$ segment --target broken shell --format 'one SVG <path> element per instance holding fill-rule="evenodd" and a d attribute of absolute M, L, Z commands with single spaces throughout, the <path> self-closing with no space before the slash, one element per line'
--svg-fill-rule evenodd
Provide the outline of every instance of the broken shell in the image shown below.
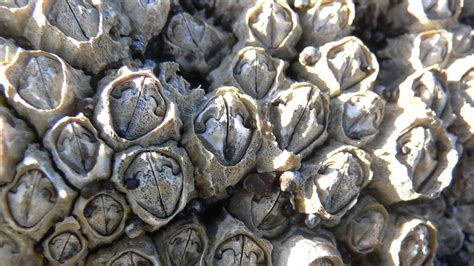
<path fill-rule="evenodd" d="M 464 233 L 461 228 L 459 224 L 455 218 L 450 218 L 442 217 L 441 219 L 436 221 L 436 227 L 438 231 L 437 237 L 438 243 L 438 247 L 437 254 L 446 255 L 450 255 L 454 254 L 462 248 L 465 237 Z"/>
<path fill-rule="evenodd" d="M 15 232 L 4 223 L 6 222 L 0 219 L 1 224 L 0 229 L 0 265 L 42 265 L 43 259 L 41 255 L 36 253 L 34 249 L 35 242 L 29 238 Z"/>
<path fill-rule="evenodd" d="M 39 150 L 36 146 L 30 145 L 27 150 L 24 159 L 17 167 L 14 181 L 9 184 L 2 189 L 0 208 L 8 224 L 15 230 L 30 237 L 35 240 L 40 240 L 50 227 L 53 224 L 69 214 L 71 210 L 73 201 L 76 197 L 76 193 L 66 185 L 59 174 L 55 172 L 51 164 L 51 161 L 47 153 Z"/>
<path fill-rule="evenodd" d="M 41 51 L 27 51 L 20 49 L 14 59 L 7 65 L 5 65 L 0 74 L 1 85 L 5 87 L 5 95 L 10 105 L 23 117 L 27 118 L 41 137 L 61 116 L 74 114 L 76 106 L 76 101 L 89 95 L 93 92 L 89 84 L 89 77 L 85 75 L 82 71 L 74 69 L 68 65 L 65 61 L 56 55 Z"/>
<path fill-rule="evenodd" d="M 362 147 L 373 140 L 378 133 L 380 125 L 384 117 L 385 101 L 377 94 L 371 91 L 365 91 L 367 92 L 349 93 L 345 93 L 331 100 L 331 120 L 329 124 L 329 134 L 337 141 L 358 147 Z"/>
<path fill-rule="evenodd" d="M 382 241 L 389 217 L 388 213 L 384 206 L 376 201 L 372 196 L 365 196 L 360 198 L 354 208 L 350 210 L 348 214 L 343 218 L 336 231 L 336 235 L 339 240 L 345 242 L 350 249 L 352 251 L 359 254 L 367 254 L 373 251 Z"/>
<path fill-rule="evenodd" d="M 372 180 L 371 157 L 367 152 L 352 146 L 344 145 L 334 142 L 324 148 L 313 157 L 304 162 L 300 170 L 304 176 L 308 177 L 302 190 L 297 192 L 295 197 L 295 201 L 297 209 L 300 213 L 313 214 L 319 215 L 323 223 L 327 226 L 332 226 L 337 225 L 343 215 L 356 204 L 360 191 Z"/>
<path fill-rule="evenodd" d="M 239 93 L 236 87 L 221 87 L 206 96 L 198 111 L 194 116 L 190 131 L 183 136 L 182 142 L 189 153 L 195 167 L 195 177 L 198 190 L 201 196 L 207 198 L 214 196 L 220 198 L 227 195 L 226 188 L 237 184 L 256 164 L 257 153 L 262 143 L 261 122 L 256 103 L 251 97 Z"/>
<path fill-rule="evenodd" d="M 155 245 L 160 255 L 163 265 L 194 265 L 203 266 L 205 256 L 208 250 L 208 239 L 205 226 L 200 222 L 196 216 L 178 219 L 171 222 L 165 227 L 158 232 L 154 238 Z"/>
<path fill-rule="evenodd" d="M 120 191 L 127 194 L 127 199 L 130 203 L 133 211 L 137 215 L 156 230 L 166 224 L 178 213 L 183 209 L 192 196 L 194 189 L 193 170 L 193 166 L 186 152 L 183 148 L 179 148 L 176 143 L 170 141 L 161 146 L 151 146 L 147 148 L 135 146 L 128 149 L 115 155 L 115 159 L 112 180 L 117 186 Z"/>
<path fill-rule="evenodd" d="M 147 234 L 139 237 L 132 239 L 126 237 L 118 241 L 114 241 L 112 246 L 100 249 L 88 256 L 86 264 L 87 266 L 104 265 L 144 265 L 148 266 L 155 265 L 161 265 L 158 259 L 159 256 L 151 238 Z"/>
<path fill-rule="evenodd" d="M 274 247 L 273 256 L 274 266 L 281 266 L 304 265 L 316 265 L 314 266 L 325 265 L 340 266 L 344 265 L 341 255 L 336 247 L 336 241 L 333 235 L 325 230 L 324 234 L 317 234 L 305 228 L 300 228 L 292 227 L 286 234 L 279 238 L 272 241 Z"/>
<path fill-rule="evenodd" d="M 36 5 L 37 1 L 29 0 L 5 0 L 0 3 L 0 25 L 3 25 L 0 29 L 0 36 L 7 36 L 16 38 L 20 37 L 27 22 L 33 11 L 34 6 Z"/>
<path fill-rule="evenodd" d="M 340 40 L 328 43 L 322 46 L 315 53 L 316 48 L 312 47 L 307 47 L 300 53 L 298 62 L 292 65 L 299 78 L 307 80 L 316 85 L 324 92 L 326 92 L 332 97 L 336 96 L 345 91 L 352 91 L 350 92 L 372 90 L 373 84 L 378 74 L 379 66 L 375 57 L 363 43 L 357 37 L 346 37 Z"/>
<path fill-rule="evenodd" d="M 51 153 L 57 166 L 64 174 L 67 180 L 77 188 L 80 189 L 87 184 L 109 178 L 111 171 L 111 159 L 113 151 L 98 137 L 97 131 L 86 116 L 81 113 L 74 117 L 65 117 L 58 121 L 46 134 L 43 141 L 45 146 Z"/>
<path fill-rule="evenodd" d="M 244 224 L 227 213 L 223 213 L 218 219 L 214 220 L 212 224 L 209 227 L 209 238 L 210 242 L 209 251 L 206 261 L 207 265 L 223 266 L 224 265 L 265 265 L 269 266 L 272 265 L 272 246 L 270 242 L 262 238 L 258 238 L 247 229 Z"/>
<path fill-rule="evenodd" d="M 295 154 L 299 154 L 303 158 L 307 156 L 313 151 L 315 147 L 322 145 L 327 138 L 327 130 L 329 122 L 329 97 L 313 84 L 305 82 L 291 84 L 293 85 L 287 90 L 279 93 L 275 99 L 271 102 L 269 109 L 269 120 L 272 125 L 272 130 L 280 149 L 289 151 Z"/>
<path fill-rule="evenodd" d="M 91 248 L 101 245 L 111 243 L 123 234 L 126 223 L 130 215 L 130 209 L 123 195 L 114 190 L 109 189 L 107 190 L 101 190 L 87 198 L 83 196 L 79 197 L 75 204 L 74 213 L 81 225 L 81 230 L 87 238 Z"/>
<path fill-rule="evenodd" d="M 88 249 L 88 241 L 82 236 L 79 223 L 72 217 L 67 217 L 64 221 L 56 224 L 55 226 L 54 233 L 45 239 L 42 244 L 45 256 L 48 261 L 49 265 L 83 265 Z"/>
<path fill-rule="evenodd" d="M 233 31 L 239 41 L 238 47 L 251 46 L 263 47 L 269 54 L 287 59 L 294 57 L 296 54 L 294 47 L 301 35 L 302 31 L 298 20 L 298 16 L 289 6 L 286 1 L 274 0 L 256 1 L 256 3 L 248 6 L 246 10 L 242 12 L 240 16 L 233 25 Z"/>
<path fill-rule="evenodd" d="M 1 127 L 0 132 L 0 186 L 4 185 L 12 180 L 15 174 L 16 165 L 22 160 L 25 152 L 29 144 L 33 142 L 35 136 L 23 120 L 17 118 L 6 108 L 0 105 L 0 123 Z"/>
<path fill-rule="evenodd" d="M 94 121 L 95 126 L 100 132 L 101 137 L 106 141 L 108 145 L 118 151 L 123 150 L 133 145 L 140 145 L 144 147 L 159 144 L 171 139 L 175 140 L 179 140 L 180 134 L 180 129 L 182 125 L 176 105 L 165 96 L 161 83 L 151 70 L 144 70 L 134 71 L 126 67 L 122 67 L 116 75 L 112 75 L 102 80 L 101 88 L 98 94 L 98 100 L 95 108 Z"/>
<path fill-rule="evenodd" d="M 186 72 L 197 72 L 201 74 L 205 74 L 211 69 L 217 66 L 222 58 L 230 52 L 230 48 L 233 43 L 233 38 L 230 34 L 220 30 L 202 19 L 193 16 L 187 13 L 183 12 L 174 15 L 169 22 L 164 37 L 164 45 L 174 57 L 176 62 L 180 64 L 182 70 Z"/>
<path fill-rule="evenodd" d="M 350 32 L 352 23 L 355 17 L 355 8 L 352 0 L 333 1 L 335 0 L 322 0 L 324 1 L 319 1 L 309 9 L 300 13 L 300 17 L 303 31 L 301 42 L 301 46 L 320 46 L 328 42 L 334 41 L 348 35 Z"/>

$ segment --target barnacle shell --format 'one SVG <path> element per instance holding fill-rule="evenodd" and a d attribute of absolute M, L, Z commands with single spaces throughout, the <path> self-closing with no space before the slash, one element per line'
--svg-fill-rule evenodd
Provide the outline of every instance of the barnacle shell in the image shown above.
<path fill-rule="evenodd" d="M 452 37 L 452 47 L 451 62 L 455 58 L 459 58 L 473 53 L 474 49 L 474 32 L 471 26 L 464 24 L 458 23 L 449 28 L 449 32 Z"/>
<path fill-rule="evenodd" d="M 270 54 L 286 59 L 291 58 L 297 54 L 293 46 L 299 41 L 302 31 L 298 20 L 298 16 L 288 5 L 286 1 L 274 0 L 263 1 L 259 0 L 253 5 L 249 5 L 247 9 L 242 12 L 240 16 L 233 25 L 233 32 L 238 38 L 240 47 L 245 46 L 254 46 L 263 47 Z"/>
<path fill-rule="evenodd" d="M 18 162 L 22 159 L 28 146 L 33 140 L 35 136 L 23 120 L 17 118 L 6 108 L 0 105 L 0 124 L 1 126 L 0 133 L 0 186 L 12 181 L 15 174 L 15 169 Z"/>
<path fill-rule="evenodd" d="M 336 96 L 345 91 L 352 91 L 350 92 L 372 90 L 372 86 L 378 74 L 379 66 L 375 57 L 363 43 L 357 37 L 346 37 L 340 40 L 328 43 L 318 48 L 311 47 L 307 47 L 300 53 L 298 62 L 292 66 L 300 79 L 305 79 L 318 86 L 322 91 L 326 92 L 332 97 Z"/>
<path fill-rule="evenodd" d="M 34 251 L 34 241 L 29 238 L 15 232 L 11 228 L 6 225 L 4 220 L 0 220 L 3 223 L 0 227 L 0 265 L 42 265 L 43 260 L 42 256 Z"/>
<path fill-rule="evenodd" d="M 360 198 L 354 208 L 350 210 L 348 214 L 343 218 L 336 231 L 337 236 L 339 241 L 344 241 L 351 250 L 356 253 L 365 254 L 372 252 L 382 241 L 389 218 L 389 214 L 383 205 L 379 203 L 372 197 L 368 195 Z"/>
<path fill-rule="evenodd" d="M 112 180 L 118 187 L 119 190 L 127 194 L 127 199 L 130 203 L 133 211 L 136 214 L 144 221 L 152 226 L 155 230 L 161 227 L 167 223 L 178 213 L 182 210 L 190 199 L 194 190 L 193 167 L 186 152 L 183 148 L 178 147 L 176 143 L 170 141 L 161 146 L 151 146 L 147 148 L 142 148 L 138 145 L 116 154 L 114 164 Z"/>
<path fill-rule="evenodd" d="M 332 99 L 331 100 L 331 119 L 329 125 L 329 135 L 338 141 L 358 147 L 362 147 L 369 142 L 373 140 L 379 131 L 379 128 L 384 116 L 385 102 L 382 98 L 372 91 L 365 91 L 367 92 L 345 93 Z"/>
<path fill-rule="evenodd" d="M 474 141 L 474 137 L 464 143 L 463 148 L 463 153 L 459 162 L 457 166 L 457 173 L 454 180 L 453 184 L 449 191 L 449 198 L 454 198 L 457 204 L 465 204 L 469 203 L 474 202 Z"/>
<path fill-rule="evenodd" d="M 182 142 L 189 153 L 195 167 L 196 186 L 201 196 L 208 198 L 213 196 L 220 198 L 226 195 L 226 187 L 236 185 L 256 164 L 257 153 L 262 142 L 262 136 L 260 130 L 262 123 L 258 114 L 256 102 L 251 97 L 239 93 L 236 87 L 222 87 L 207 95 L 194 117 L 188 132 L 183 137 Z"/>
<path fill-rule="evenodd" d="M 5 0 L 0 3 L 0 25 L 3 25 L 0 28 L 0 36 L 18 37 L 22 35 L 21 34 L 27 22 L 33 11 L 34 6 L 36 5 L 37 1 L 31 0 Z"/>
<path fill-rule="evenodd" d="M 274 248 L 273 255 L 274 266 L 281 266 L 304 265 L 325 265 L 340 266 L 344 265 L 341 255 L 336 247 L 336 241 L 333 235 L 327 231 L 315 233 L 307 229 L 295 227 L 292 227 L 286 234 L 279 238 L 272 241 Z"/>
<path fill-rule="evenodd" d="M 82 196 L 76 201 L 73 213 L 78 220 L 81 226 L 81 230 L 87 238 L 90 246 L 92 248 L 96 246 L 110 243 L 122 235 L 124 230 L 125 225 L 130 215 L 130 208 L 123 195 L 114 190 L 109 189 L 105 190 L 100 190 L 96 193 L 87 197 Z"/>
<path fill-rule="evenodd" d="M 161 262 L 165 265 L 192 265 L 203 266 L 205 257 L 207 253 L 209 243 L 205 226 L 200 222 L 196 216 L 191 216 L 191 217 L 176 219 L 171 222 L 165 227 L 159 231 L 154 238 L 155 245 L 161 257 Z"/>
<path fill-rule="evenodd" d="M 5 95 L 10 105 L 23 117 L 27 118 L 41 137 L 49 127 L 61 117 L 65 115 L 72 115 L 75 111 L 76 105 L 76 101 L 91 94 L 92 90 L 89 84 L 89 78 L 81 71 L 72 68 L 62 59 L 56 55 L 41 51 L 27 51 L 20 49 L 14 58 L 0 70 L 0 80 L 5 89 Z"/>
<path fill-rule="evenodd" d="M 86 266 L 105 265 L 161 265 L 158 259 L 159 256 L 151 238 L 146 235 L 145 235 L 132 239 L 126 237 L 118 241 L 114 242 L 112 246 L 100 249 L 88 256 L 86 262 Z"/>
<path fill-rule="evenodd" d="M 81 113 L 74 117 L 65 117 L 58 121 L 46 134 L 43 141 L 45 146 L 51 153 L 57 166 L 64 174 L 67 180 L 80 190 L 85 185 L 92 182 L 106 179 L 110 176 L 111 168 L 111 159 L 113 151 L 98 137 L 97 131 L 86 116 Z"/>
<path fill-rule="evenodd" d="M 302 26 L 303 32 L 301 40 L 301 46 L 320 46 L 328 42 L 334 41 L 349 34 L 355 15 L 355 8 L 352 0 L 344 0 L 340 1 L 330 0 L 324 0 L 320 1 L 317 1 L 311 8 L 300 13 L 300 18 Z"/>
<path fill-rule="evenodd" d="M 179 140 L 180 134 L 180 129 L 182 125 L 176 105 L 168 99 L 164 93 L 161 83 L 151 70 L 142 70 L 134 71 L 124 66 L 115 74 L 102 80 L 101 88 L 98 93 L 98 99 L 95 108 L 94 119 L 94 123 L 100 134 L 107 144 L 116 150 L 122 150 L 133 145 L 140 145 L 144 147 L 155 144 L 160 144 L 170 139 Z"/>
<path fill-rule="evenodd" d="M 297 210 L 302 213 L 319 215 L 326 226 L 332 226 L 337 225 L 343 215 L 356 204 L 360 191 L 372 180 L 371 157 L 368 153 L 358 148 L 333 142 L 328 146 L 324 148 L 320 151 L 312 158 L 307 159 L 303 164 L 300 170 L 307 179 L 302 190 L 297 192 L 295 200 Z"/>
<path fill-rule="evenodd" d="M 64 221 L 55 225 L 54 233 L 47 237 L 42 243 L 45 256 L 50 265 L 83 265 L 88 249 L 88 242 L 83 236 L 80 231 L 80 226 L 76 219 L 72 217 L 67 217 Z"/>
<path fill-rule="evenodd" d="M 65 184 L 61 177 L 52 167 L 51 162 L 47 153 L 39 150 L 36 146 L 30 145 L 23 160 L 17 167 L 14 181 L 2 188 L 0 208 L 8 224 L 15 230 L 36 240 L 41 239 L 51 225 L 69 214 L 73 201 L 77 194 Z"/>
<path fill-rule="evenodd" d="M 6 39 L 0 36 L 0 69 L 1 69 L 5 66 L 11 63 L 17 52 L 21 51 L 20 50 L 17 46 L 12 40 Z"/>
<path fill-rule="evenodd" d="M 226 265 L 265 265 L 269 266 L 272 265 L 272 246 L 270 242 L 262 238 L 256 237 L 250 230 L 246 228 L 244 224 L 227 213 L 222 213 L 209 227 L 209 241 L 210 239 L 209 251 L 206 260 L 207 265 L 223 266 Z"/>
<path fill-rule="evenodd" d="M 213 2 L 213 14 L 218 17 L 222 20 L 224 24 L 232 25 L 239 16 L 244 10 L 250 6 L 254 5 L 259 0 L 241 0 L 237 1 L 219 0 L 212 0 L 209 2 Z"/>

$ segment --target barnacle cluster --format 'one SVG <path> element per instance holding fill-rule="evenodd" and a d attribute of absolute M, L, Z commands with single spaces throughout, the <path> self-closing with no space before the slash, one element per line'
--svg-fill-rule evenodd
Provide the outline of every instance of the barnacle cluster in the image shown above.
<path fill-rule="evenodd" d="M 2 0 L 0 10 L 0 265 L 433 265 L 474 265 L 474 1 L 470 0 L 115 0 Z"/>

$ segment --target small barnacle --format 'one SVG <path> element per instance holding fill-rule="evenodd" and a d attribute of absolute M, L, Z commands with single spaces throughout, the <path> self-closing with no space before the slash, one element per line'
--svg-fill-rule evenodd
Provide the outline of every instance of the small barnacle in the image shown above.
<path fill-rule="evenodd" d="M 419 59 L 423 67 L 425 67 L 437 64 L 442 64 L 448 58 L 451 48 L 451 44 L 444 31 L 434 31 L 430 32 L 425 32 L 420 34 L 415 42 L 418 46 L 416 48 L 419 54 Z"/>

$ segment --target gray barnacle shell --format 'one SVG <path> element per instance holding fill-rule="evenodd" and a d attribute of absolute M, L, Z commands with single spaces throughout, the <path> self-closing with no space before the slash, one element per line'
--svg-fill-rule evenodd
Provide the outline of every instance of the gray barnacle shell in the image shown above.
<path fill-rule="evenodd" d="M 249 5 L 247 9 L 241 13 L 240 17 L 236 21 L 233 26 L 233 31 L 239 41 L 237 47 L 252 46 L 263 47 L 269 54 L 287 59 L 294 57 L 297 54 L 294 48 L 300 37 L 302 31 L 298 20 L 298 16 L 289 6 L 286 1 L 276 0 L 270 0 L 266 1 L 258 0 L 254 5 Z"/>
<path fill-rule="evenodd" d="M 35 242 L 29 238 L 23 235 L 16 232 L 6 225 L 4 221 L 0 217 L 0 222 L 4 223 L 0 227 L 0 265 L 42 265 L 43 257 L 42 255 L 36 253 L 34 249 Z"/>
<path fill-rule="evenodd" d="M 122 150 L 133 145 L 140 145 L 144 147 L 156 144 L 160 144 L 170 139 L 178 140 L 180 136 L 180 129 L 182 125 L 176 105 L 165 96 L 161 83 L 151 70 L 139 70 L 135 71 L 123 66 L 117 73 L 103 79 L 98 94 L 98 99 L 95 108 L 94 117 L 93 121 L 101 136 L 107 143 L 110 146 L 116 150 Z"/>
<path fill-rule="evenodd" d="M 54 227 L 54 232 L 45 239 L 42 243 L 44 253 L 49 265 L 84 265 L 85 260 L 88 250 L 88 243 L 80 231 L 81 227 L 74 217 L 66 217 L 63 222 L 57 223 Z"/>
<path fill-rule="evenodd" d="M 300 42 L 302 46 L 320 46 L 328 42 L 331 42 L 348 35 L 351 29 L 351 26 L 355 16 L 355 8 L 352 0 L 323 0 L 316 3 L 309 9 L 299 13 L 303 31 L 302 37 Z"/>
<path fill-rule="evenodd" d="M 358 147 L 362 147 L 373 140 L 379 132 L 379 128 L 384 116 L 385 102 L 379 95 L 371 91 L 365 91 L 367 92 L 345 93 L 332 99 L 331 100 L 331 120 L 329 124 L 329 133 L 331 137 L 340 142 Z"/>
<path fill-rule="evenodd" d="M 68 65 L 65 61 L 56 55 L 41 51 L 28 51 L 19 49 L 18 53 L 8 64 L 3 66 L 0 73 L 0 84 L 4 86 L 5 91 L 5 95 L 10 105 L 18 112 L 20 116 L 25 117 L 35 128 L 38 134 L 42 136 L 48 128 L 60 118 L 65 115 L 70 115 L 74 113 L 76 109 L 76 101 L 93 93 L 89 83 L 89 77 L 85 75 L 82 71 L 74 69 Z"/>
<path fill-rule="evenodd" d="M 126 223 L 130 215 L 130 208 L 124 196 L 115 190 L 109 189 L 103 189 L 87 197 L 83 196 L 79 197 L 75 204 L 73 214 L 78 220 L 81 226 L 81 230 L 87 238 L 91 248 L 102 245 L 111 243 L 123 234 Z"/>
<path fill-rule="evenodd" d="M 116 265 L 154 265 L 158 266 L 162 264 L 158 260 L 159 256 L 151 238 L 146 235 L 145 235 L 132 239 L 125 237 L 118 241 L 115 241 L 111 246 L 96 250 L 95 252 L 90 254 L 87 258 L 86 263 L 87 266 L 105 265 L 109 266 Z"/>
<path fill-rule="evenodd" d="M 270 242 L 262 238 L 256 236 L 240 221 L 234 218 L 229 214 L 224 211 L 208 228 L 210 245 L 209 246 L 209 251 L 206 258 L 206 265 L 222 266 L 227 265 L 234 265 L 239 266 L 248 265 L 252 266 L 263 265 L 272 266 L 272 246 Z"/>
<path fill-rule="evenodd" d="M 378 74 L 379 66 L 374 54 L 372 54 L 366 46 L 358 38 L 350 36 L 337 41 L 327 43 L 317 49 L 313 47 L 307 47 L 299 54 L 299 61 L 294 64 L 293 68 L 301 80 L 302 79 L 307 80 L 316 85 L 323 91 L 328 93 L 332 97 L 336 96 L 346 91 L 364 91 L 371 90 L 374 82 Z"/>
<path fill-rule="evenodd" d="M 204 260 L 208 250 L 209 242 L 206 231 L 206 227 L 199 220 L 195 215 L 190 217 L 176 219 L 160 230 L 154 235 L 153 240 L 160 256 L 160 261 L 165 265 L 179 266 L 180 265 L 191 265 L 204 266 Z"/>
<path fill-rule="evenodd" d="M 155 230 L 165 225 L 184 208 L 187 203 L 193 196 L 194 189 L 193 166 L 186 151 L 182 148 L 178 147 L 175 142 L 170 141 L 160 146 L 152 146 L 145 148 L 138 146 L 134 146 L 115 155 L 114 165 L 112 179 L 119 190 L 127 195 L 127 199 L 131 205 L 132 211 Z"/>
<path fill-rule="evenodd" d="M 46 152 L 39 150 L 35 145 L 30 145 L 22 162 L 18 164 L 14 180 L 6 186 L 2 188 L 0 208 L 8 224 L 15 230 L 35 240 L 41 239 L 51 226 L 53 224 L 69 214 L 71 210 L 73 202 L 76 196 L 76 192 L 67 186 L 60 175 L 55 171 L 51 164 L 51 160 Z"/>
<path fill-rule="evenodd" d="M 64 117 L 51 127 L 46 134 L 43 140 L 44 145 L 51 153 L 57 166 L 64 174 L 66 179 L 77 188 L 80 189 L 84 186 L 90 183 L 109 178 L 111 171 L 111 162 L 113 150 L 106 145 L 104 141 L 100 139 L 96 130 L 88 118 L 80 113 L 74 117 Z"/>
<path fill-rule="evenodd" d="M 367 195 L 360 198 L 358 202 L 341 221 L 336 230 L 336 235 L 339 240 L 345 242 L 352 252 L 360 254 L 367 254 L 371 252 L 382 242 L 389 218 L 389 214 L 383 205 L 377 202 L 373 197 Z"/>
<path fill-rule="evenodd" d="M 452 46 L 451 63 L 453 59 L 460 58 L 473 53 L 474 51 L 474 31 L 470 25 L 458 23 L 453 25 L 453 26 L 449 28 L 449 33 L 452 38 Z"/>
<path fill-rule="evenodd" d="M 20 49 L 12 40 L 6 39 L 0 36 L 0 69 L 1 69 L 5 66 L 9 65 L 15 56 L 20 50 Z"/>
<path fill-rule="evenodd" d="M 300 170 L 307 179 L 302 189 L 296 192 L 295 199 L 297 210 L 301 213 L 318 215 L 325 226 L 333 226 L 339 223 L 343 215 L 357 203 L 360 192 L 364 188 L 371 182 L 373 174 L 371 168 L 371 156 L 365 151 L 355 147 L 334 142 L 332 142 L 313 157 L 306 160 L 302 165 Z"/>
<path fill-rule="evenodd" d="M 0 36 L 7 36 L 15 38 L 20 37 L 27 22 L 33 11 L 34 6 L 36 5 L 37 1 L 31 0 L 3 0 L 0 4 L 0 25 L 3 25 L 0 28 Z"/>
<path fill-rule="evenodd" d="M 16 118 L 8 109 L 3 106 L 0 106 L 0 123 L 1 127 L 0 142 L 0 154 L 8 156 L 1 156 L 0 165 L 0 186 L 12 181 L 15 174 L 16 165 L 22 160 L 25 152 L 29 144 L 33 142 L 35 135 L 23 120 Z"/>

